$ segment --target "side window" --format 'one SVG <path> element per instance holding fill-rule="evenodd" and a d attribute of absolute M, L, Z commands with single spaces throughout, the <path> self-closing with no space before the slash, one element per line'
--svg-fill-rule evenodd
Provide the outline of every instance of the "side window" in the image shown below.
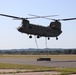
<path fill-rule="evenodd" d="M 29 26 L 29 29 L 32 29 L 32 26 Z"/>

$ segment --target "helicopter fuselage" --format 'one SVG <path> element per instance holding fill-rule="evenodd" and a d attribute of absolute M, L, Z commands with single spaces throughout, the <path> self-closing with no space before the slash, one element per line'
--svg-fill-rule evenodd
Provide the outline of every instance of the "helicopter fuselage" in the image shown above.
<path fill-rule="evenodd" d="M 17 29 L 19 32 L 28 34 L 32 35 L 36 35 L 40 37 L 42 36 L 45 37 L 49 37 L 47 38 L 52 37 L 58 37 L 61 33 L 58 31 L 60 30 L 54 29 L 53 28 L 49 26 L 47 27 L 39 25 L 38 25 L 27 23 L 28 24 L 23 24 L 23 25 L 17 28 Z"/>

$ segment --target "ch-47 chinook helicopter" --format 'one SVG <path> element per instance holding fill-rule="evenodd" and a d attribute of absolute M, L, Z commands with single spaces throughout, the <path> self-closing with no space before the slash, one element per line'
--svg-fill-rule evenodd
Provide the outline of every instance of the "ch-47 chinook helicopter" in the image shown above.
<path fill-rule="evenodd" d="M 42 16 L 30 15 L 34 17 L 24 18 L 18 17 L 9 15 L 1 14 L 0 15 L 3 16 L 14 18 L 17 19 L 22 20 L 22 22 L 21 26 L 17 28 L 18 31 L 22 33 L 25 33 L 30 35 L 29 38 L 32 38 L 32 35 L 36 35 L 38 37 L 36 38 L 44 37 L 48 37 L 48 41 L 50 38 L 51 37 L 56 37 L 56 40 L 58 40 L 58 36 L 62 33 L 61 26 L 60 20 L 61 21 L 74 20 L 76 19 L 76 18 L 72 18 L 62 19 L 52 19 L 47 17 L 51 17 L 49 16 Z M 43 18 L 51 20 L 55 20 L 48 25 L 50 26 L 47 26 L 47 27 L 34 24 L 31 24 L 28 19 L 35 19 L 36 18 Z M 53 16 L 57 16 L 55 15 L 50 15 Z"/>

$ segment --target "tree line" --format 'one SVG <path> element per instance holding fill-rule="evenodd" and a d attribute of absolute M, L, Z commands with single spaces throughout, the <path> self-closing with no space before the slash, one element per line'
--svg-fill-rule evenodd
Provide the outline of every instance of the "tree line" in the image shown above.
<path fill-rule="evenodd" d="M 18 54 L 25 55 L 44 55 L 49 54 L 47 55 L 52 55 L 65 54 L 76 54 L 76 49 L 67 49 L 59 50 L 61 49 L 57 50 L 59 49 L 55 50 L 49 50 L 51 49 L 47 50 L 33 50 L 35 51 L 31 50 L 33 51 L 29 50 L 30 51 L 22 50 L 3 50 L 5 51 L 1 50 L 0 49 L 0 54 L 15 54 L 20 55 Z"/>

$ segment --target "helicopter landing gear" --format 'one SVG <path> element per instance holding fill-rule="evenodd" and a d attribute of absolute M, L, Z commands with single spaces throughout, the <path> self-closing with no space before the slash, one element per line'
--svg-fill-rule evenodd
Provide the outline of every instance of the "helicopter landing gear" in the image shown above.
<path fill-rule="evenodd" d="M 38 36 L 37 34 L 37 38 L 40 38 L 39 34 Z"/>
<path fill-rule="evenodd" d="M 50 40 L 50 38 L 48 36 L 48 40 Z"/>
<path fill-rule="evenodd" d="M 29 37 L 30 38 L 32 38 L 31 34 Z"/>
<path fill-rule="evenodd" d="M 56 40 L 58 40 L 58 37 L 56 37 Z"/>

